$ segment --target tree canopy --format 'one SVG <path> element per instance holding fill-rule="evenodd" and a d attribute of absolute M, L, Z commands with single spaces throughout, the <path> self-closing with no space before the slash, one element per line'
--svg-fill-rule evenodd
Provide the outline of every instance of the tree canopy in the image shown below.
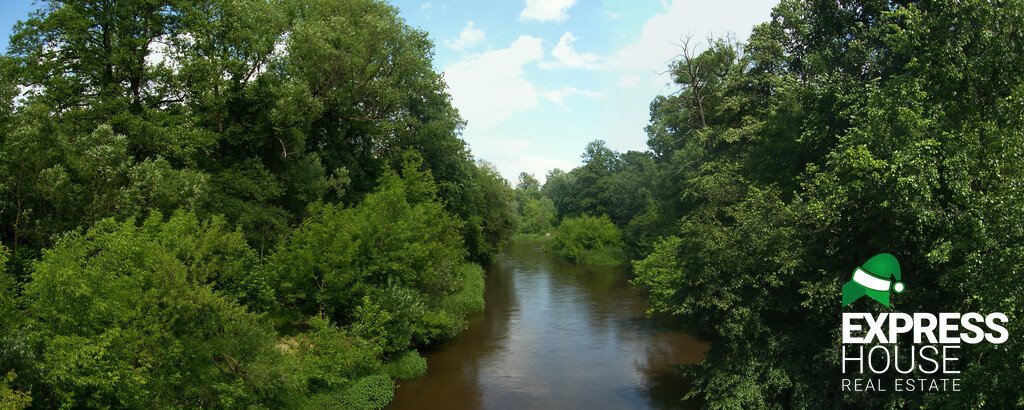
<path fill-rule="evenodd" d="M 432 63 L 433 46 L 426 33 L 406 25 L 393 6 L 378 0 L 262 0 L 128 1 L 48 0 L 14 28 L 8 53 L 0 58 L 0 394 L 1 407 L 182 407 L 383 406 L 391 399 L 394 378 L 417 376 L 421 358 L 411 349 L 451 338 L 465 326 L 464 316 L 482 308 L 483 271 L 473 263 L 487 262 L 517 228 L 513 188 L 491 166 L 475 159 L 460 136 L 464 124 Z"/>
<path fill-rule="evenodd" d="M 953 394 L 907 392 L 898 394 L 844 393 L 839 389 L 840 287 L 855 266 L 881 251 L 897 255 L 913 291 L 901 295 L 894 308 L 908 312 L 1006 312 L 1011 336 L 1024 330 L 1019 322 L 1021 286 L 1024 203 L 1018 189 L 1024 184 L 1024 72 L 1019 65 L 1024 48 L 1024 3 L 1017 1 L 843 1 L 783 0 L 745 42 L 717 38 L 699 46 L 691 40 L 669 70 L 679 91 L 652 101 L 647 153 L 615 154 L 596 141 L 585 148 L 584 165 L 568 172 L 552 171 L 543 189 L 562 217 L 606 213 L 620 228 L 635 260 L 636 283 L 648 289 L 652 312 L 676 315 L 684 329 L 710 342 L 711 349 L 701 364 L 683 368 L 695 383 L 691 396 L 701 396 L 708 408 L 937 407 L 1019 407 L 1024 397 L 1016 383 L 1024 374 L 1016 365 L 1024 356 L 1019 336 L 1003 344 L 964 345 L 961 354 L 963 391 Z"/>

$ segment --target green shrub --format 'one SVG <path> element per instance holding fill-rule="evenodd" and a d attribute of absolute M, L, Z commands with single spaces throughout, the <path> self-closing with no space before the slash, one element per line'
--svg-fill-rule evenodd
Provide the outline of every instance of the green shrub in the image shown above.
<path fill-rule="evenodd" d="M 459 270 L 459 276 L 461 280 L 461 290 L 447 297 L 446 304 L 446 309 L 462 317 L 470 314 L 482 312 L 485 307 L 484 295 L 485 285 L 485 276 L 484 271 L 480 265 L 470 263 L 466 263 L 461 266 Z"/>
<path fill-rule="evenodd" d="M 484 271 L 479 265 L 472 263 L 464 263 L 457 269 L 458 285 L 458 290 L 442 297 L 439 304 L 439 309 L 425 312 L 421 317 L 425 328 L 431 331 L 423 334 L 415 341 L 419 344 L 424 345 L 453 338 L 467 326 L 466 315 L 483 311 L 484 307 Z"/>
<path fill-rule="evenodd" d="M 290 376 L 277 367 L 281 355 L 274 347 L 275 333 L 263 316 L 253 313 L 226 293 L 233 287 L 224 285 L 225 292 L 217 291 L 218 283 L 230 284 L 245 276 L 245 271 L 230 264 L 220 262 L 222 257 L 243 258 L 250 252 L 243 242 L 216 239 L 232 237 L 215 225 L 197 223 L 192 213 L 177 213 L 167 221 L 156 211 L 139 226 L 133 221 L 102 220 L 84 234 L 69 234 L 39 260 L 25 289 L 28 317 L 34 329 L 33 338 L 40 350 L 39 361 L 43 379 L 47 381 L 49 394 L 42 398 L 41 407 L 152 407 L 170 403 L 183 407 L 245 407 L 249 405 L 280 403 Z"/>
<path fill-rule="evenodd" d="M 362 378 L 342 388 L 312 395 L 301 408 L 310 409 L 349 409 L 353 410 L 376 409 L 382 409 L 393 399 L 395 384 L 387 375 L 377 374 Z"/>
<path fill-rule="evenodd" d="M 4 378 L 0 379 L 0 409 L 11 410 L 19 410 L 28 408 L 32 400 L 30 392 L 18 390 L 12 387 L 12 385 L 17 377 L 16 372 L 10 371 Z"/>
<path fill-rule="evenodd" d="M 528 234 L 543 235 L 552 231 L 552 228 L 557 218 L 557 212 L 552 200 L 546 197 L 528 198 L 525 200 L 521 210 L 521 222 L 519 232 L 521 234 Z"/>
<path fill-rule="evenodd" d="M 424 375 L 427 370 L 427 360 L 414 350 L 409 350 L 383 366 L 384 372 L 393 378 L 403 380 L 416 378 Z"/>
<path fill-rule="evenodd" d="M 380 367 L 381 348 L 378 344 L 354 336 L 332 324 L 326 318 L 314 317 L 309 320 L 310 331 L 295 336 L 282 338 L 277 346 L 290 360 L 292 367 L 290 372 L 304 384 L 303 391 L 312 393 L 337 390 L 360 377 L 378 372 Z"/>
<path fill-rule="evenodd" d="M 341 327 L 371 328 L 381 324 L 387 331 L 375 333 L 384 338 L 384 354 L 406 351 L 413 342 L 435 340 L 436 335 L 446 333 L 435 327 L 444 323 L 435 318 L 445 313 L 439 304 L 446 296 L 459 291 L 459 268 L 466 255 L 461 237 L 462 221 L 446 211 L 436 195 L 436 187 L 429 172 L 413 162 L 406 164 L 399 174 L 390 170 L 381 179 L 379 188 L 354 207 L 326 205 L 311 208 L 309 217 L 286 240 L 268 260 L 266 269 L 275 282 L 276 297 L 284 316 L 297 317 L 323 314 Z M 358 323 L 367 317 L 374 323 Z"/>
<path fill-rule="evenodd" d="M 581 264 L 596 265 L 617 265 L 622 263 L 624 259 L 621 232 L 607 216 L 595 217 L 587 215 L 565 219 L 555 231 L 546 247 L 547 251 Z"/>
<path fill-rule="evenodd" d="M 387 375 L 372 375 L 358 380 L 351 384 L 341 391 L 337 408 L 352 409 L 381 409 L 385 406 L 393 399 L 395 386 L 393 381 Z"/>

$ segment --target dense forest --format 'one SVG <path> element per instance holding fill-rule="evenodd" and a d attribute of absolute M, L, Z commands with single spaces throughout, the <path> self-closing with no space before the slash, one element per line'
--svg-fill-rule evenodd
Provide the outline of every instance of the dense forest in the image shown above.
<path fill-rule="evenodd" d="M 464 316 L 483 309 L 483 263 L 489 261 L 516 223 L 514 191 L 488 163 L 476 162 L 459 136 L 463 123 L 431 61 L 433 46 L 425 33 L 407 26 L 393 6 L 374 0 L 292 0 L 105 1 L 49 1 L 14 28 L 9 51 L 0 61 L 0 402 L 3 408 L 381 407 L 391 399 L 395 379 L 421 376 L 427 364 L 413 349 L 450 338 L 465 326 Z"/>
<path fill-rule="evenodd" d="M 520 202 L 525 215 L 532 215 L 522 228 L 547 229 L 543 221 L 576 220 L 581 216 L 609 218 L 621 231 L 636 274 L 633 282 L 648 289 L 652 312 L 676 315 L 687 331 L 710 342 L 711 350 L 700 364 L 681 368 L 696 384 L 690 395 L 702 398 L 708 408 L 827 408 L 842 407 L 1015 408 L 1024 404 L 1021 302 L 1024 292 L 1024 108 L 1024 1 L 810 1 L 784 0 L 773 9 L 771 20 L 755 27 L 747 43 L 723 39 L 687 42 L 669 71 L 679 91 L 652 101 L 647 152 L 616 153 L 597 140 L 586 147 L 582 166 L 568 172 L 554 170 L 538 189 L 529 175 L 521 175 L 517 196 L 535 199 Z M 909 312 L 1007 312 L 1009 342 L 963 346 L 961 393 L 842 393 L 839 388 L 840 288 L 853 267 L 880 251 L 897 254 L 913 290 L 899 297 L 893 309 Z"/>
<path fill-rule="evenodd" d="M 628 263 L 650 302 L 650 314 L 674 316 L 680 327 L 711 345 L 702 363 L 678 367 L 694 383 L 689 395 L 710 408 L 1014 408 L 1024 406 L 1021 301 L 1024 295 L 1024 30 L 1024 1 L 783 0 L 745 42 L 730 38 L 686 41 L 669 70 L 677 90 L 651 102 L 647 152 L 616 152 L 599 140 L 586 145 L 580 168 L 551 171 L 544 181 L 523 173 L 514 188 L 488 163 L 476 160 L 459 136 L 464 125 L 432 63 L 433 46 L 426 34 L 405 24 L 395 8 L 379 0 L 67 0 L 47 2 L 14 29 L 9 52 L 0 58 L 0 408 L 51 407 L 379 408 L 392 399 L 395 380 L 423 375 L 427 364 L 415 349 L 450 339 L 466 326 L 465 315 L 483 310 L 483 269 L 513 233 L 545 238 L 546 250 L 582 264 Z M 897 255 L 910 290 L 894 300 L 893 309 L 908 312 L 1006 312 L 1008 342 L 962 346 L 960 393 L 843 393 L 839 387 L 840 289 L 853 267 L 881 251 Z"/>

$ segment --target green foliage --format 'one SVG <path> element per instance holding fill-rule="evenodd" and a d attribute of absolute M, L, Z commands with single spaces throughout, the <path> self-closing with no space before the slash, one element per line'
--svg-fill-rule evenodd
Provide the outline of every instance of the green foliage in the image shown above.
<path fill-rule="evenodd" d="M 71 229 L 89 225 L 106 216 L 136 216 L 153 209 L 169 212 L 182 207 L 194 210 L 206 188 L 206 177 L 201 171 L 174 168 L 160 156 L 133 163 L 126 137 L 117 133 L 108 125 L 104 124 L 84 134 L 67 134 L 51 119 L 39 119 L 35 116 L 46 115 L 39 105 L 25 108 L 11 138 L 5 138 L 0 145 L 0 165 L 11 172 L 0 174 L 11 178 L 0 186 L 9 200 L 1 202 L 10 212 L 3 215 L 13 217 L 9 224 L 11 245 L 15 249 L 23 244 L 37 247 L 49 244 L 50 237 Z"/>
<path fill-rule="evenodd" d="M 531 205 L 528 200 L 521 201 L 522 233 L 535 234 L 547 233 L 546 220 L 551 220 L 548 214 L 550 207 L 554 208 L 559 219 L 584 215 L 607 215 L 624 233 L 624 250 L 631 255 L 638 255 L 650 249 L 651 237 L 655 232 L 664 232 L 665 226 L 659 223 L 641 225 L 635 221 L 652 219 L 653 210 L 658 190 L 658 171 L 653 157 L 650 153 L 633 151 L 618 153 L 608 148 L 604 141 L 596 140 L 588 144 L 583 155 L 584 165 L 568 172 L 555 169 L 548 174 L 540 196 L 536 197 L 540 202 Z"/>
<path fill-rule="evenodd" d="M 466 314 L 482 309 L 483 271 L 465 261 L 487 261 L 516 229 L 517 217 L 513 191 L 490 164 L 476 162 L 459 136 L 464 123 L 451 103 L 443 78 L 433 67 L 433 47 L 426 33 L 406 25 L 394 7 L 380 0 L 317 0 L 91 1 L 41 2 L 37 11 L 14 27 L 9 54 L 0 57 L 0 243 L 0 373 L 15 373 L 1 392 L 16 402 L 24 391 L 37 407 L 207 407 L 224 408 L 297 406 L 309 395 L 334 395 L 342 402 L 380 408 L 390 397 L 391 383 L 379 379 L 382 358 L 451 336 L 464 327 Z"/>
<path fill-rule="evenodd" d="M 17 327 L 19 317 L 21 316 L 16 304 L 16 299 L 18 294 L 17 290 L 18 284 L 14 277 L 8 273 L 6 268 L 8 260 L 8 250 L 0 244 L 0 333 L 5 334 L 9 334 Z"/>
<path fill-rule="evenodd" d="M 0 408 L 16 410 L 27 408 L 32 402 L 31 391 L 25 388 L 27 383 L 18 383 L 18 377 L 15 368 L 19 370 L 26 368 L 31 369 L 33 366 L 31 354 L 21 344 L 19 328 L 22 324 L 23 316 L 17 305 L 18 283 L 6 270 L 8 250 L 0 244 L 0 368 L 7 371 L 0 383 Z"/>
<path fill-rule="evenodd" d="M 914 288 L 896 302 L 902 312 L 1004 312 L 1012 318 L 1021 315 L 1019 277 L 1024 203 L 1016 189 L 1024 182 L 1024 120 L 1020 115 L 1024 75 L 1014 62 L 1024 48 L 1019 23 L 1024 4 L 944 1 L 923 3 L 811 2 L 787 0 L 775 7 L 772 20 L 757 27 L 745 46 L 718 40 L 697 55 L 688 54 L 670 67 L 681 92 L 654 100 L 649 134 L 659 176 L 651 205 L 627 227 L 654 248 L 636 263 L 637 283 L 649 287 L 653 311 L 674 314 L 685 322 L 685 329 L 711 342 L 706 360 L 685 370 L 695 381 L 694 396 L 701 396 L 710 408 L 771 407 L 1017 407 L 1024 399 L 1014 382 L 1024 375 L 1019 367 L 1003 365 L 1024 359 L 1024 347 L 1012 338 L 1005 345 L 965 345 L 961 356 L 963 387 L 961 393 L 842 394 L 838 387 L 839 287 L 854 266 L 878 252 L 894 253 L 909 272 Z M 1012 319 L 1007 327 L 1011 335 L 1024 329 Z"/>
<path fill-rule="evenodd" d="M 458 134 L 463 123 L 451 103 L 442 76 L 432 69 L 433 46 L 425 34 L 405 24 L 394 7 L 377 0 L 264 1 L 260 0 L 181 2 L 135 0 L 100 4 L 79 0 L 48 3 L 13 30 L 10 56 L 4 56 L 0 128 L 8 137 L 0 142 L 1 238 L 21 257 L 19 248 L 25 244 L 33 254 L 50 245 L 53 235 L 89 225 L 108 216 L 133 217 L 155 208 L 167 213 L 184 206 L 205 216 L 223 213 L 232 224 L 241 226 L 250 245 L 266 256 L 316 201 L 353 204 L 375 189 L 385 171 L 400 164 L 407 151 L 416 150 L 439 183 L 438 194 L 447 209 L 480 228 L 464 231 L 472 258 L 485 262 L 510 234 L 509 189 L 487 165 L 475 163 Z M 50 53 L 51 44 L 63 44 L 68 52 Z M 19 86 L 32 90 L 14 104 Z"/>
<path fill-rule="evenodd" d="M 473 263 L 464 263 L 459 267 L 460 285 L 460 289 L 456 292 L 449 295 L 443 303 L 446 305 L 446 310 L 450 312 L 459 318 L 475 313 L 481 313 L 484 309 L 485 273 L 481 266 Z"/>
<path fill-rule="evenodd" d="M 386 173 L 377 192 L 369 195 L 357 207 L 347 208 L 328 205 L 319 206 L 270 258 L 267 268 L 276 281 L 277 299 L 288 314 L 295 316 L 325 315 L 338 323 L 347 324 L 384 316 L 386 330 L 385 353 L 406 350 L 413 341 L 432 342 L 440 331 L 424 320 L 442 309 L 436 297 L 457 292 L 460 278 L 457 270 L 464 256 L 460 234 L 461 222 L 446 212 L 436 198 L 436 192 L 429 171 L 417 169 L 418 162 L 408 162 L 401 175 Z M 365 317 L 355 317 L 358 311 Z"/>
<path fill-rule="evenodd" d="M 308 395 L 320 392 L 328 392 L 340 390 L 355 380 L 365 375 L 375 373 L 379 370 L 381 350 L 379 343 L 357 337 L 336 326 L 324 317 L 311 317 L 308 322 L 309 331 L 293 336 L 287 336 L 278 341 L 277 347 L 286 357 L 285 368 L 301 382 L 301 391 Z"/>
<path fill-rule="evenodd" d="M 506 180 L 502 178 L 494 166 L 481 160 L 477 165 L 471 180 L 473 192 L 469 194 L 468 201 L 474 207 L 479 210 L 474 216 L 467 218 L 464 233 L 467 248 L 470 253 L 471 259 L 481 263 L 489 261 L 506 242 L 517 229 L 518 220 L 514 193 Z"/>
<path fill-rule="evenodd" d="M 393 399 L 395 386 L 393 381 L 385 375 L 375 375 L 365 377 L 354 382 L 342 390 L 318 394 L 311 397 L 304 407 L 322 409 L 334 408 L 357 409 L 382 409 Z"/>
<path fill-rule="evenodd" d="M 546 250 L 564 258 L 569 259 L 581 264 L 598 265 L 614 265 L 621 264 L 624 258 L 621 232 L 607 216 L 595 217 L 587 215 L 565 219 L 557 228 L 546 246 Z"/>
<path fill-rule="evenodd" d="M 557 220 L 557 211 L 553 201 L 542 193 L 540 184 L 531 174 L 521 173 L 515 192 L 516 202 L 518 206 L 519 226 L 517 233 L 537 235 L 550 233 Z"/>
<path fill-rule="evenodd" d="M 421 356 L 414 349 L 401 354 L 391 361 L 385 364 L 383 369 L 385 374 L 395 379 L 402 380 L 411 379 L 423 376 L 427 370 L 427 362 L 425 358 Z"/>
<path fill-rule="evenodd" d="M 0 383 L 0 408 L 7 410 L 21 410 L 29 407 L 32 401 L 30 392 L 18 390 L 10 387 L 18 376 L 11 370 Z"/>
<path fill-rule="evenodd" d="M 546 197 L 539 199 L 530 199 L 525 203 L 522 211 L 520 233 L 529 234 L 545 234 L 550 233 L 557 219 L 556 214 L 556 210 L 552 201 Z"/>
<path fill-rule="evenodd" d="M 233 283 L 232 266 L 219 260 L 223 255 L 245 250 L 215 239 L 220 235 L 215 225 L 200 226 L 191 214 L 179 213 L 166 222 L 156 212 L 139 226 L 104 219 L 83 235 L 70 234 L 37 263 L 25 291 L 34 340 L 41 352 L 40 366 L 49 396 L 37 398 L 54 405 L 99 407 L 108 406 L 146 406 L 174 403 L 185 406 L 213 405 L 230 407 L 272 402 L 280 396 L 286 375 L 273 365 L 280 357 L 273 347 L 274 333 L 263 319 L 214 289 L 216 285 Z"/>

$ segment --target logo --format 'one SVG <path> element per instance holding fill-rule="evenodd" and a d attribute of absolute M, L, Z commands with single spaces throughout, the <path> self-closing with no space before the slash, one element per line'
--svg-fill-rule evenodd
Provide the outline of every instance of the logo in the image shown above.
<path fill-rule="evenodd" d="M 1002 344 L 1010 338 L 1005 325 L 1009 319 L 1005 313 L 916 312 L 912 313 L 898 312 L 842 312 L 842 342 L 839 349 L 842 376 L 840 388 L 844 392 L 935 392 L 960 391 L 959 351 L 963 344 L 973 345 L 981 343 Z M 901 268 L 896 258 L 888 253 L 880 253 L 854 269 L 850 280 L 842 286 L 842 306 L 845 307 L 866 296 L 891 309 L 891 294 L 905 292 L 905 286 L 901 281 Z"/>
<path fill-rule="evenodd" d="M 850 281 L 844 284 L 842 288 L 842 307 L 847 306 L 864 296 L 871 298 L 887 307 L 891 307 L 890 298 L 890 292 L 901 293 L 905 290 L 904 284 L 900 282 L 901 278 L 900 266 L 896 258 L 888 253 L 881 253 L 871 258 L 860 267 L 855 268 Z"/>

